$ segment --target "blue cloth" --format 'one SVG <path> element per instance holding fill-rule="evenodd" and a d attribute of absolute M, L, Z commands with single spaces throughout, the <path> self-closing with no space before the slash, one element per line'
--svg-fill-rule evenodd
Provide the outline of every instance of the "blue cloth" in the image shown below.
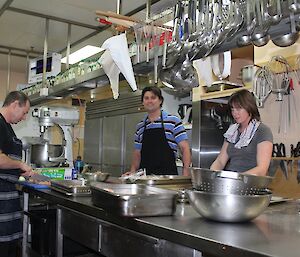
<path fill-rule="evenodd" d="M 175 154 L 177 151 L 177 147 L 180 142 L 184 140 L 187 140 L 188 138 L 186 131 L 181 121 L 178 117 L 174 115 L 170 115 L 164 111 L 162 111 L 163 120 L 165 132 L 166 137 L 169 145 L 174 152 Z M 161 119 L 160 117 L 152 123 L 149 121 L 148 116 L 145 116 L 145 118 L 137 124 L 135 136 L 135 149 L 140 150 L 141 150 L 142 145 L 142 141 L 144 129 L 144 123 L 146 120 L 146 129 L 160 128 L 162 127 L 161 123 Z"/>

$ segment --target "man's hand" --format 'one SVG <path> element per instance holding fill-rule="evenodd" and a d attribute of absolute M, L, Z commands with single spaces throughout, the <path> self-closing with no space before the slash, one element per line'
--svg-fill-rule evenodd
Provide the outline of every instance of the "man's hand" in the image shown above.
<path fill-rule="evenodd" d="M 121 175 L 122 177 L 125 176 L 129 176 L 134 174 L 136 172 L 134 171 L 128 171 L 126 172 Z"/>
<path fill-rule="evenodd" d="M 33 174 L 32 167 L 23 162 L 22 163 L 21 161 L 20 166 L 21 171 L 24 171 L 20 174 L 23 176 L 27 176 L 29 177 Z"/>

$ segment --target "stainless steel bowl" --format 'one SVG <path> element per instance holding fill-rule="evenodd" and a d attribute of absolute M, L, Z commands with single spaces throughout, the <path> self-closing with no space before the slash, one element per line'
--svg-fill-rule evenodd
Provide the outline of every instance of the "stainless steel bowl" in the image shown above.
<path fill-rule="evenodd" d="M 82 173 L 82 176 L 85 180 L 86 178 L 87 184 L 90 184 L 92 182 L 103 182 L 107 180 L 110 174 L 109 173 L 97 172 L 84 172 L 86 173 Z"/>
<path fill-rule="evenodd" d="M 194 190 L 187 190 L 188 199 L 190 203 L 199 214 L 204 217 L 215 221 L 226 222 L 244 222 L 253 219 L 263 212 L 266 209 L 270 202 L 272 194 L 270 191 L 265 191 L 264 193 L 257 195 L 240 195 L 217 193 L 213 193 Z"/>
<path fill-rule="evenodd" d="M 190 169 L 192 180 L 193 188 L 199 190 L 207 192 L 218 193 L 233 194 L 244 195 L 257 194 L 268 187 L 269 183 L 272 181 L 272 177 L 266 176 L 259 176 L 244 174 L 236 172 L 230 171 L 214 171 L 209 169 L 199 168 L 192 168 Z"/>
<path fill-rule="evenodd" d="M 35 164 L 38 167 L 54 167 L 65 161 L 64 152 L 64 146 L 60 145 L 49 144 L 48 141 L 47 143 L 41 144 L 33 144 L 31 147 L 31 163 Z"/>

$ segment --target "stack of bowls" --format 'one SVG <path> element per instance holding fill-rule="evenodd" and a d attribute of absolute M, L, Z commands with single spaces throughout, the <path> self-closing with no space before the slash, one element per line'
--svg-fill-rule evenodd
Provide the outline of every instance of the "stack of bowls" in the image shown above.
<path fill-rule="evenodd" d="M 199 214 L 204 217 L 212 220 L 224 222 L 239 222 L 248 221 L 256 217 L 266 209 L 270 202 L 272 194 L 267 188 L 272 179 L 271 177 L 265 176 L 258 176 L 229 171 L 216 171 L 200 168 L 191 168 L 192 183 L 194 190 L 188 190 L 187 193 L 190 203 Z"/>

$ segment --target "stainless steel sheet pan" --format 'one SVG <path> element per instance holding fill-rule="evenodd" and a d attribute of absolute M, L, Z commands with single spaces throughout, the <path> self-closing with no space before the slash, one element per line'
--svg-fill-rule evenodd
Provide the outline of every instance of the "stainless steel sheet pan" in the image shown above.
<path fill-rule="evenodd" d="M 114 184 L 95 182 L 91 183 L 92 199 L 93 204 L 97 206 L 122 216 L 136 217 L 141 216 L 158 216 L 173 215 L 176 210 L 176 201 L 177 193 L 173 191 L 145 185 L 137 184 Z"/>

